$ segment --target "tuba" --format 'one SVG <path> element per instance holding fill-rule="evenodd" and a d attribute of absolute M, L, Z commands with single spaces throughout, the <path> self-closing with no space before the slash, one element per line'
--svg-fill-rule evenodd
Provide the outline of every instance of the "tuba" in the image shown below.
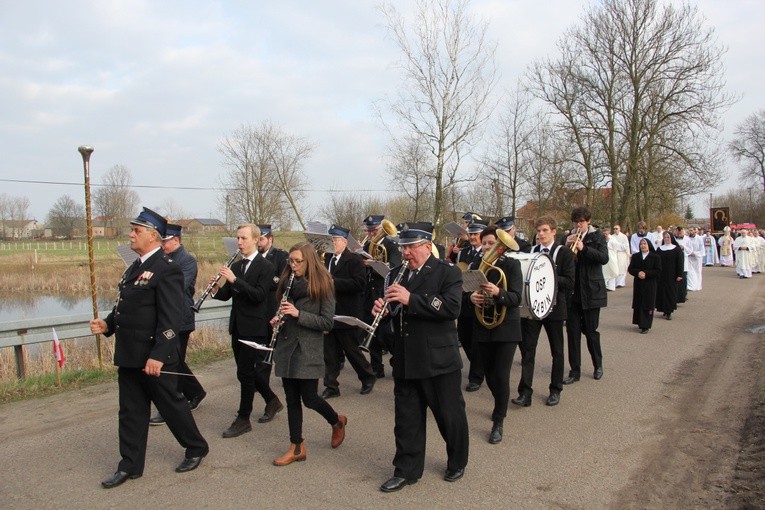
<path fill-rule="evenodd" d="M 387 263 L 389 259 L 386 247 L 382 243 L 383 239 L 388 236 L 396 236 L 398 232 L 394 224 L 390 220 L 383 219 L 381 223 L 381 231 L 369 239 L 369 254 L 373 259 Z"/>
<path fill-rule="evenodd" d="M 480 262 L 479 270 L 488 278 L 490 272 L 495 271 L 500 275 L 496 285 L 507 291 L 507 278 L 504 272 L 499 268 L 493 265 L 500 256 L 508 250 L 515 251 L 519 251 L 519 246 L 512 236 L 500 229 L 496 230 L 497 238 L 497 244 L 484 254 Z M 481 325 L 488 329 L 492 329 L 498 326 L 504 321 L 506 314 L 506 307 L 498 307 L 488 295 L 484 293 L 484 302 L 482 306 L 475 305 L 475 313 L 478 320 Z M 489 311 L 491 315 L 487 317 Z"/>

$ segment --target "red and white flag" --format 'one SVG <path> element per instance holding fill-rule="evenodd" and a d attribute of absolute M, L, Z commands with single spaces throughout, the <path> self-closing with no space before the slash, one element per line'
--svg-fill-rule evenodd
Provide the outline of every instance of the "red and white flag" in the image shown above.
<path fill-rule="evenodd" d="M 64 366 L 65 361 L 65 357 L 63 349 L 56 333 L 55 328 L 52 328 L 53 336 L 53 348 L 54 356 L 60 368 Z"/>

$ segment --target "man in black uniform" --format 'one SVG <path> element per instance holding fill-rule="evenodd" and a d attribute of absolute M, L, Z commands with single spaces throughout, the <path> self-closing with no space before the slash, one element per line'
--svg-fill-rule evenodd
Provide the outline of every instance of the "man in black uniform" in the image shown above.
<path fill-rule="evenodd" d="M 470 300 L 470 292 L 465 292 L 462 296 L 461 309 L 457 324 L 460 343 L 470 363 L 468 378 L 468 383 L 465 390 L 471 392 L 479 390 L 484 379 L 484 374 L 479 357 L 475 353 L 472 339 L 475 319 L 474 307 Z M 478 269 L 482 255 L 480 234 L 487 227 L 486 223 L 480 220 L 474 220 L 467 226 L 469 246 L 461 250 L 457 258 L 457 264 L 462 269 Z"/>
<path fill-rule="evenodd" d="M 577 232 L 583 234 L 577 241 L 577 233 L 568 236 L 567 245 L 576 252 L 574 292 L 570 301 L 566 324 L 570 371 L 563 384 L 571 384 L 579 380 L 581 375 L 581 334 L 585 335 L 594 368 L 594 379 L 598 380 L 602 378 L 603 374 L 601 342 L 598 330 L 600 309 L 607 306 L 607 292 L 601 266 L 608 263 L 607 243 L 602 232 L 590 224 L 591 213 L 585 205 L 572 210 L 571 219 L 576 225 Z"/>
<path fill-rule="evenodd" d="M 522 372 L 518 387 L 519 397 L 510 401 L 514 404 L 525 407 L 531 406 L 536 350 L 541 329 L 544 326 L 549 342 L 552 359 L 551 381 L 549 388 L 549 394 L 546 404 L 551 407 L 559 403 L 562 389 L 564 372 L 564 347 L 563 324 L 567 317 L 569 299 L 573 291 L 575 274 L 574 256 L 569 248 L 556 242 L 557 226 L 556 221 L 551 216 L 542 216 L 535 221 L 535 227 L 539 244 L 530 249 L 532 253 L 548 253 L 555 263 L 557 286 L 556 302 L 551 312 L 542 320 L 527 318 L 521 318 L 522 340 L 520 345 Z"/>
<path fill-rule="evenodd" d="M 162 249 L 171 261 L 181 267 L 184 279 L 184 302 L 181 308 L 182 320 L 178 337 L 180 346 L 179 359 L 179 372 L 189 375 L 179 377 L 179 390 L 187 398 L 192 411 L 199 407 L 202 400 L 206 397 L 206 393 L 196 377 L 192 373 L 185 360 L 190 334 L 195 330 L 195 319 L 193 310 L 195 287 L 197 276 L 197 263 L 193 256 L 187 252 L 181 242 L 182 226 L 175 224 L 167 224 L 166 233 L 162 241 Z M 150 419 L 150 425 L 161 425 L 166 422 L 159 412 Z"/>
<path fill-rule="evenodd" d="M 334 280 L 336 301 L 335 315 L 345 315 L 361 319 L 363 315 L 364 290 L 366 283 L 366 270 L 361 256 L 347 249 L 350 230 L 333 224 L 328 231 L 334 246 L 334 254 L 325 253 L 325 264 Z M 375 374 L 359 347 L 360 329 L 335 320 L 332 330 L 325 337 L 324 344 L 325 372 L 324 382 L 325 388 L 322 395 L 324 399 L 340 396 L 338 377 L 341 369 L 342 355 L 347 358 L 362 384 L 360 394 L 365 395 L 371 392 L 376 382 Z"/>
<path fill-rule="evenodd" d="M 448 459 L 444 479 L 451 482 L 462 478 L 468 460 L 469 442 L 465 403 L 460 389 L 462 365 L 455 322 L 459 314 L 462 295 L 462 275 L 459 269 L 431 254 L 433 225 L 428 222 L 406 224 L 398 236 L 405 263 L 391 271 L 388 282 L 394 282 L 399 272 L 404 271 L 399 284 L 391 284 L 384 292 L 389 306 L 387 316 L 394 328 L 393 363 L 396 453 L 393 460 L 394 475 L 379 488 L 384 492 L 393 492 L 417 481 L 424 473 L 426 438 L 426 411 L 430 408 L 436 420 L 440 432 L 445 441 Z M 383 308 L 384 302 L 381 297 L 375 301 L 373 313 L 377 315 Z"/>
<path fill-rule="evenodd" d="M 270 330 L 269 321 L 275 315 L 273 291 L 274 266 L 257 252 L 257 241 L 260 236 L 260 229 L 255 224 L 242 224 L 237 229 L 237 244 L 243 259 L 229 267 L 225 266 L 219 271 L 224 283 L 221 287 L 213 287 L 213 298 L 224 301 L 233 299 L 229 325 L 229 329 L 232 339 L 232 348 L 237 368 L 237 378 L 240 383 L 240 403 L 236 419 L 221 435 L 225 438 L 233 438 L 252 430 L 250 420 L 255 393 L 259 392 L 266 404 L 264 413 L 258 420 L 259 424 L 271 421 L 277 412 L 283 410 L 283 405 L 270 386 L 271 365 L 264 363 L 266 351 L 255 349 L 240 342 L 239 339 L 253 341 L 260 344 L 268 344 Z"/>
<path fill-rule="evenodd" d="M 363 244 L 364 251 L 370 254 L 374 253 L 376 259 L 388 264 L 388 267 L 395 267 L 401 264 L 401 254 L 395 241 L 386 235 L 377 243 L 381 246 L 371 246 L 371 240 L 381 235 L 384 215 L 369 215 L 363 220 L 368 241 Z M 368 324 L 372 323 L 374 319 L 371 312 L 375 299 L 383 293 L 385 278 L 369 266 L 368 259 L 364 259 L 364 263 L 367 267 L 367 281 L 366 285 L 362 319 Z M 370 363 L 377 378 L 385 377 L 383 358 L 383 353 L 384 342 L 383 337 L 385 330 L 378 328 L 370 346 Z"/>
<path fill-rule="evenodd" d="M 495 222 L 495 225 L 506 232 L 515 240 L 519 247 L 518 252 L 529 253 L 531 250 L 531 244 L 526 240 L 519 236 L 517 230 L 514 220 L 514 216 L 506 216 L 499 219 Z"/>
<path fill-rule="evenodd" d="M 274 294 L 280 277 L 287 264 L 288 255 L 286 251 L 278 248 L 273 245 L 273 233 L 271 224 L 258 224 L 260 231 L 260 236 L 257 242 L 257 249 L 260 254 L 273 265 L 275 269 L 274 286 Z"/>
<path fill-rule="evenodd" d="M 89 322 L 93 334 L 116 335 L 114 361 L 118 369 L 119 405 L 119 439 L 121 459 L 116 472 L 101 483 L 104 488 L 116 487 L 127 480 L 141 477 L 143 472 L 152 400 L 177 440 L 186 449 L 185 458 L 176 469 L 177 473 L 195 469 L 209 450 L 208 444 L 198 430 L 186 398 L 178 390 L 178 376 L 166 373 L 179 371 L 179 353 L 178 334 L 182 319 L 181 308 L 183 304 L 183 274 L 180 267 L 169 260 L 161 250 L 161 240 L 165 233 L 167 221 L 154 211 L 145 208 L 131 224 L 130 245 L 139 257 L 125 272 L 119 285 L 119 294 L 116 305 L 106 319 L 95 319 Z"/>

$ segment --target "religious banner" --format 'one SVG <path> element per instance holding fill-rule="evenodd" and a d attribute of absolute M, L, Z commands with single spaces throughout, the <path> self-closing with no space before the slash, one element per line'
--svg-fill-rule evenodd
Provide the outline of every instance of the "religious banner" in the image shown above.
<path fill-rule="evenodd" d="M 729 226 L 730 222 L 730 215 L 728 207 L 715 207 L 710 209 L 710 225 L 713 234 L 722 234 L 724 227 Z"/>

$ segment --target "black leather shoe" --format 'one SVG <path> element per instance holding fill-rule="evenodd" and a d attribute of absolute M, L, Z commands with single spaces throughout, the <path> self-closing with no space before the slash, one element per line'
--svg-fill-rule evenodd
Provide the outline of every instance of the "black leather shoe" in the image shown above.
<path fill-rule="evenodd" d="M 402 489 L 405 485 L 411 485 L 417 483 L 418 479 L 408 479 L 394 476 L 389 479 L 380 486 L 380 490 L 383 492 L 395 492 Z"/>
<path fill-rule="evenodd" d="M 372 390 L 375 384 L 376 380 L 376 378 L 374 378 L 365 383 L 362 384 L 362 386 L 360 390 L 360 394 L 365 395 L 369 394 Z"/>
<path fill-rule="evenodd" d="M 150 418 L 149 423 L 149 424 L 153 426 L 164 425 L 165 421 L 163 417 L 157 412 Z"/>
<path fill-rule="evenodd" d="M 277 396 L 272 399 L 272 400 L 267 403 L 265 407 L 264 414 L 258 419 L 258 423 L 266 423 L 271 421 L 279 411 L 283 410 L 283 405 Z"/>
<path fill-rule="evenodd" d="M 600 380 L 603 376 L 603 368 L 601 367 L 597 367 L 594 372 L 593 376 L 595 380 Z"/>
<path fill-rule="evenodd" d="M 321 396 L 325 400 L 330 398 L 339 397 L 340 395 L 340 391 L 329 388 L 325 388 Z"/>
<path fill-rule="evenodd" d="M 511 400 L 513 404 L 524 407 L 528 407 L 532 405 L 531 395 L 523 393 L 516 398 Z"/>
<path fill-rule="evenodd" d="M 666 313 L 665 319 L 668 320 L 672 320 L 672 315 L 673 314 L 669 313 L 667 315 Z"/>
<path fill-rule="evenodd" d="M 199 466 L 201 462 L 204 457 L 199 455 L 198 457 L 193 457 L 185 458 L 178 466 L 175 471 L 179 473 L 187 472 L 195 469 Z"/>
<path fill-rule="evenodd" d="M 384 368 L 380 369 L 375 371 L 375 377 L 378 379 L 385 378 L 385 375 Z"/>
<path fill-rule="evenodd" d="M 472 392 L 478 391 L 480 389 L 481 385 L 481 384 L 476 383 L 472 382 L 469 382 L 465 388 L 465 391 Z"/>
<path fill-rule="evenodd" d="M 237 437 L 243 434 L 252 430 L 252 427 L 249 419 L 237 417 L 230 427 L 223 432 L 222 435 L 223 438 L 230 438 Z"/>
<path fill-rule="evenodd" d="M 449 482 L 453 482 L 458 480 L 463 477 L 465 471 L 464 468 L 453 470 L 447 469 L 444 476 L 444 480 Z"/>
<path fill-rule="evenodd" d="M 647 334 L 649 331 L 649 329 L 647 328 L 642 328 L 640 331 L 641 334 Z"/>
<path fill-rule="evenodd" d="M 193 411 L 197 409 L 200 405 L 202 401 L 206 396 L 206 392 L 203 392 L 203 393 L 194 397 L 188 401 L 189 403 L 190 409 Z"/>
<path fill-rule="evenodd" d="M 488 442 L 491 444 L 497 444 L 502 441 L 503 433 L 503 426 L 502 422 L 495 421 L 492 428 L 489 438 Z"/>
<path fill-rule="evenodd" d="M 580 380 L 580 376 L 576 376 L 570 375 L 561 382 L 565 385 L 569 385 Z"/>
<path fill-rule="evenodd" d="M 120 485 L 129 479 L 136 479 L 141 477 L 141 475 L 131 474 L 121 471 L 117 471 L 110 477 L 106 479 L 101 482 L 102 486 L 107 489 L 115 487 Z"/>
<path fill-rule="evenodd" d="M 546 402 L 547 407 L 548 406 L 554 406 L 558 404 L 560 400 L 560 394 L 558 393 L 551 393 L 548 398 Z"/>

